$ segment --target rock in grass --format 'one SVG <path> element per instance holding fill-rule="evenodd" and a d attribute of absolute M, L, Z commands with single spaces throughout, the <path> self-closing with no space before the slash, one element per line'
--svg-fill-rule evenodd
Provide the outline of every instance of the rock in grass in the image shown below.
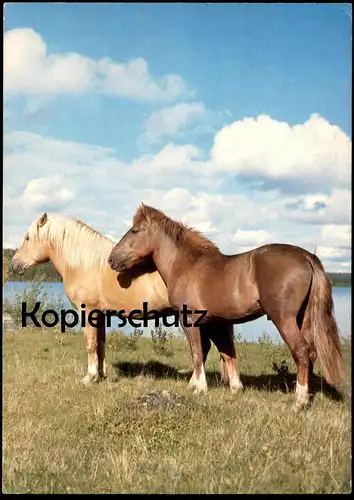
<path fill-rule="evenodd" d="M 144 394 L 133 400 L 131 404 L 135 406 L 140 406 L 160 408 L 164 408 L 174 406 L 181 406 L 185 401 L 184 397 L 166 390 L 161 391 L 155 390 L 151 392 Z"/>

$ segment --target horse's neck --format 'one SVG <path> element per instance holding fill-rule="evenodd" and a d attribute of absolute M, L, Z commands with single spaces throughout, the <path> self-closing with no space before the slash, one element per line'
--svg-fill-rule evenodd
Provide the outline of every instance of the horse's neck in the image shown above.
<path fill-rule="evenodd" d="M 175 242 L 161 231 L 157 231 L 155 236 L 156 240 L 156 244 L 153 253 L 153 259 L 156 266 L 161 276 L 167 287 L 168 287 L 170 281 L 173 276 L 173 268 L 175 263 L 179 256 L 180 252 Z"/>
<path fill-rule="evenodd" d="M 51 245 L 49 249 L 49 258 L 57 272 L 61 275 L 62 279 L 64 277 L 65 265 L 64 259 L 62 254 L 59 252 Z"/>

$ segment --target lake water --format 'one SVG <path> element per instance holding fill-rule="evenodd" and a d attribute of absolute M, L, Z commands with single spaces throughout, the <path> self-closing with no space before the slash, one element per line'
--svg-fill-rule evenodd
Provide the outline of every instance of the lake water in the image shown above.
<path fill-rule="evenodd" d="M 333 294 L 335 314 L 340 331 L 340 334 L 346 336 L 351 334 L 351 287 L 333 287 Z M 274 341 L 281 341 L 280 335 L 271 321 L 267 320 L 265 316 L 252 322 L 246 323 L 242 325 L 235 325 L 235 332 L 241 332 L 243 337 L 249 341 L 255 341 L 265 331 L 269 334 Z M 43 288 L 48 295 L 55 297 L 59 297 L 63 299 L 65 304 L 66 309 L 73 309 L 65 294 L 62 282 L 51 283 L 46 282 L 42 284 Z M 33 283 L 23 282 L 7 282 L 4 287 L 4 299 L 13 300 L 15 295 L 23 293 L 27 289 L 31 287 Z M 112 326 L 109 330 L 116 329 L 119 322 L 118 318 L 112 318 Z M 127 325 L 123 330 L 127 333 L 133 329 Z M 150 334 L 150 327 L 144 329 L 144 333 Z M 152 327 L 154 322 L 150 322 Z"/>

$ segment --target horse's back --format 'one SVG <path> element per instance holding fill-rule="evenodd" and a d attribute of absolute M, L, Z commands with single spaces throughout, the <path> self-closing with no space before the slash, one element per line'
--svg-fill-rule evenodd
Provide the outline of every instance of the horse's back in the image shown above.
<path fill-rule="evenodd" d="M 314 255 L 302 248 L 294 245 L 278 243 L 274 243 L 270 244 L 264 245 L 250 252 L 252 260 L 258 269 L 259 270 L 269 267 L 275 267 L 279 270 L 285 269 L 289 271 L 295 268 L 304 267 L 308 269 L 312 259 L 313 259 Z"/>

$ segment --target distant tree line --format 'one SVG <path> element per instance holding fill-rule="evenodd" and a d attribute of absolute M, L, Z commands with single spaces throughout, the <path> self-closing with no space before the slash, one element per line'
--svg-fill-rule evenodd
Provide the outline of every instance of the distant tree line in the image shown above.
<path fill-rule="evenodd" d="M 50 282 L 59 282 L 63 280 L 54 268 L 51 262 L 30 268 L 22 275 L 18 275 L 13 272 L 10 262 L 16 250 L 12 249 L 4 249 L 3 256 L 7 259 L 8 265 L 8 270 L 7 281 L 17 281 Z M 333 286 L 342 286 L 346 287 L 351 286 L 351 273 L 327 273 Z"/>
<path fill-rule="evenodd" d="M 351 286 L 351 273 L 328 273 L 328 275 L 332 284 L 332 286 L 341 286 L 346 287 Z"/>

